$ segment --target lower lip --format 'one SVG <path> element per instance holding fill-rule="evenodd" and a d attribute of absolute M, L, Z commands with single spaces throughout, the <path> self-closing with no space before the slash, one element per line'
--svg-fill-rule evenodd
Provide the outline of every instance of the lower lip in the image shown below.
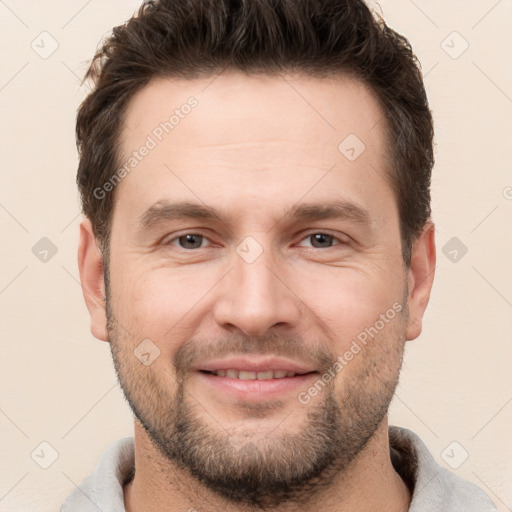
<path fill-rule="evenodd" d="M 196 372 L 201 380 L 218 393 L 227 394 L 243 401 L 255 401 L 282 398 L 283 395 L 293 392 L 299 393 L 301 390 L 305 390 L 309 386 L 311 381 L 319 377 L 317 374 L 313 373 L 291 377 L 285 377 L 277 379 L 253 380 L 246 380 L 224 377 L 198 371 Z"/>

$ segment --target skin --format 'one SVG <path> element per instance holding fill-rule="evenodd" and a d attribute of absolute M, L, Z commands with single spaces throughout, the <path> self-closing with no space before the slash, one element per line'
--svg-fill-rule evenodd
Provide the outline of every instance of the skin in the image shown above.
<path fill-rule="evenodd" d="M 195 420 L 214 434 L 228 433 L 230 445 L 240 451 L 249 441 L 258 453 L 279 453 L 282 441 L 307 431 L 310 411 L 323 409 L 330 395 L 340 411 L 354 418 L 355 395 L 370 408 L 384 405 L 396 385 L 405 341 L 417 338 L 433 281 L 435 262 L 434 225 L 429 221 L 413 245 L 410 267 L 403 266 L 397 204 L 387 176 L 386 129 L 379 103 L 365 86 L 347 77 L 321 79 L 289 74 L 283 77 L 248 76 L 233 72 L 191 80 L 156 79 L 137 94 L 127 109 L 121 143 L 124 159 L 141 146 L 154 129 L 192 95 L 199 103 L 117 186 L 111 233 L 110 256 L 109 323 L 105 305 L 105 271 L 89 218 L 80 224 L 79 268 L 94 337 L 111 342 L 123 388 L 139 399 L 147 417 L 162 418 L 162 407 L 175 400 L 180 379 Z M 260 509 L 285 511 L 294 510 L 315 511 L 407 510 L 411 494 L 390 463 L 387 418 L 384 412 L 367 443 L 354 456 L 323 474 L 306 494 L 277 503 L 261 501 Z M 187 470 L 168 459 L 136 418 L 135 423 L 135 479 L 124 487 L 126 511 L 173 510 L 254 510 L 250 503 L 235 503 L 196 480 Z M 318 374 L 297 388 L 272 398 L 249 394 L 223 395 L 192 370 L 193 363 L 203 364 L 209 354 L 224 355 L 228 346 L 237 354 L 249 346 L 250 358 L 260 353 L 284 356 L 315 368 Z M 320 354 L 333 358 L 346 352 L 357 335 L 374 324 L 395 303 L 403 309 L 307 406 L 297 400 L 298 391 L 307 390 L 325 370 Z M 220 219 L 170 218 L 143 230 L 139 218 L 158 201 L 184 201 L 214 208 Z M 342 199 L 366 212 L 366 221 L 348 216 L 315 220 L 293 219 L 291 209 L 303 203 L 324 205 Z M 355 161 L 349 161 L 337 148 L 348 134 L 356 134 L 367 148 Z M 148 337 L 161 353 L 148 367 L 133 356 L 134 349 Z M 247 263 L 235 249 L 250 235 L 263 251 L 253 263 Z M 198 249 L 180 248 L 178 236 L 197 232 L 207 237 Z M 191 345 L 193 349 L 181 375 L 177 373 L 173 361 Z M 313 247 L 313 233 L 332 234 L 332 246 Z M 160 402 L 153 390 L 159 389 Z"/>

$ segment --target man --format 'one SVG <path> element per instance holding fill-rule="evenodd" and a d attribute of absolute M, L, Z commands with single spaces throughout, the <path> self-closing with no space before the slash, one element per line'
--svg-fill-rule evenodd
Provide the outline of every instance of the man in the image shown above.
<path fill-rule="evenodd" d="M 136 17 L 115 30 L 96 56 L 88 73 L 96 86 L 80 108 L 76 127 L 80 156 L 78 179 L 85 217 L 80 232 L 79 269 L 94 336 L 110 343 L 118 378 L 135 416 L 135 439 L 120 440 L 106 451 L 94 473 L 67 500 L 61 510 L 142 511 L 368 511 L 495 511 L 484 492 L 439 467 L 417 436 L 408 430 L 388 426 L 387 413 L 398 379 L 405 342 L 419 336 L 433 280 L 435 263 L 434 227 L 430 217 L 430 176 L 433 163 L 432 121 L 419 68 L 407 41 L 373 16 L 362 1 L 222 0 L 160 1 L 144 3 Z"/>

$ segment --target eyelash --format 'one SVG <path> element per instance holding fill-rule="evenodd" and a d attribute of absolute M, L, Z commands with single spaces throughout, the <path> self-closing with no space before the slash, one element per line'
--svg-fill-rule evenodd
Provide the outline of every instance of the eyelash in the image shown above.
<path fill-rule="evenodd" d="M 328 249 L 340 245 L 346 245 L 348 242 L 348 240 L 343 240 L 339 237 L 334 235 L 328 231 L 311 231 L 301 237 L 300 242 L 301 242 L 316 235 L 322 235 L 333 238 L 333 245 L 326 247 L 309 247 L 312 249 Z M 211 246 L 202 247 L 202 246 L 195 248 L 189 249 L 178 246 L 179 239 L 191 235 L 201 237 L 205 240 L 209 240 L 208 236 L 203 233 L 199 231 L 191 231 L 178 235 L 162 244 L 166 246 L 176 245 L 180 249 L 184 251 L 194 251 L 194 250 L 207 248 Z M 174 242 L 178 242 L 175 245 Z"/>

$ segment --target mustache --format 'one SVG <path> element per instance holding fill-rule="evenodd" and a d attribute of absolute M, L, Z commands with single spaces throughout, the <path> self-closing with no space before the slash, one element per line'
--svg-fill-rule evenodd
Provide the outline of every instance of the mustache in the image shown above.
<path fill-rule="evenodd" d="M 337 355 L 330 350 L 325 342 L 319 341 L 306 341 L 301 337 L 297 335 L 271 333 L 263 336 L 249 336 L 242 333 L 232 333 L 227 336 L 216 340 L 204 340 L 192 338 L 183 344 L 174 355 L 173 360 L 177 374 L 185 375 L 188 371 L 196 366 L 199 362 L 231 356 L 242 355 L 251 355 L 285 357 L 293 360 L 297 360 L 315 367 L 320 371 L 327 370 L 336 361 Z"/>

